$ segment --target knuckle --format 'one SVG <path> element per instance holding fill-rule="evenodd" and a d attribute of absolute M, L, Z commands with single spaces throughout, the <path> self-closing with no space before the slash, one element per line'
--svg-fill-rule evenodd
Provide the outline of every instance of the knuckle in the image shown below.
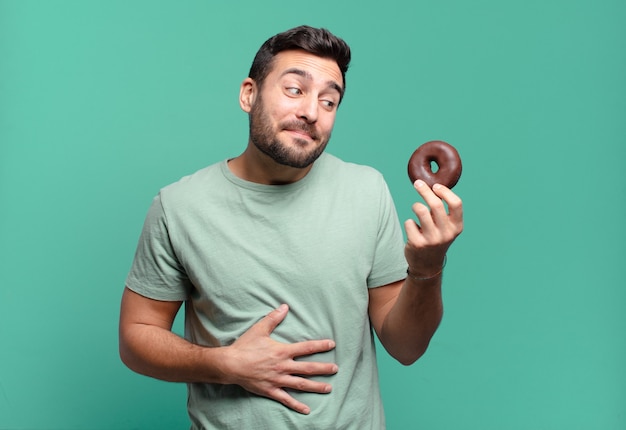
<path fill-rule="evenodd" d="M 453 240 L 455 238 L 464 230 L 463 222 L 460 222 L 456 223 L 451 223 L 449 229 L 448 228 L 449 234 Z"/>
<path fill-rule="evenodd" d="M 428 244 L 429 246 L 434 247 L 446 242 L 446 239 L 443 234 L 442 234 L 438 231 L 434 231 L 429 234 L 427 238 Z"/>
<path fill-rule="evenodd" d="M 415 213 L 424 213 L 428 212 L 428 210 L 426 206 L 423 204 L 418 202 L 413 204 L 412 208 Z"/>
<path fill-rule="evenodd" d="M 276 358 L 268 367 L 271 373 L 277 375 L 282 375 L 288 373 L 290 370 L 293 360 L 289 359 Z"/>
<path fill-rule="evenodd" d="M 259 390 L 261 395 L 271 398 L 276 399 L 280 399 L 282 392 L 283 391 L 279 388 L 275 387 L 267 387 Z"/>
<path fill-rule="evenodd" d="M 448 201 L 448 206 L 452 209 L 458 210 L 458 209 L 462 208 L 462 203 L 460 199 L 454 199 L 449 202 Z"/>
<path fill-rule="evenodd" d="M 418 247 L 415 241 L 410 237 L 408 237 L 405 248 L 406 248 L 406 251 L 411 251 L 417 248 Z"/>
<path fill-rule="evenodd" d="M 312 365 L 309 363 L 303 363 L 299 365 L 298 369 L 298 373 L 304 375 L 308 375 L 312 374 Z"/>
<path fill-rule="evenodd" d="M 422 248 L 427 245 L 426 240 L 426 239 L 422 233 L 421 235 L 417 235 L 413 237 L 408 237 L 407 240 L 407 245 L 406 243 L 407 250 L 413 250 Z"/>
<path fill-rule="evenodd" d="M 305 379 L 301 379 L 297 381 L 294 388 L 300 391 L 306 391 L 307 389 L 307 382 Z"/>
<path fill-rule="evenodd" d="M 443 210 L 445 207 L 442 200 L 434 200 L 430 205 L 432 210 L 438 211 L 439 210 Z"/>

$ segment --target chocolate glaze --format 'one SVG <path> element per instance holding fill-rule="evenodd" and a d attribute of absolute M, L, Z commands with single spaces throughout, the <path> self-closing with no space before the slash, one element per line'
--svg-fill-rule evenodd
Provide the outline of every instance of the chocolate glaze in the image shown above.
<path fill-rule="evenodd" d="M 460 157 L 456 149 L 448 143 L 441 141 L 429 141 L 417 148 L 410 158 L 408 165 L 408 174 L 412 184 L 418 179 L 422 180 L 431 187 L 436 183 L 442 184 L 449 188 L 454 187 L 460 178 L 462 170 L 462 165 Z M 438 167 L 437 172 L 433 172 L 431 166 L 431 162 L 437 163 Z"/>

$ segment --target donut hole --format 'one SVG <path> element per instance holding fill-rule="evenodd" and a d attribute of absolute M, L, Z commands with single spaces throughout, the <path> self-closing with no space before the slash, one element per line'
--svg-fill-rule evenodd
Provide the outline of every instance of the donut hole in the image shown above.
<path fill-rule="evenodd" d="M 432 173 L 437 173 L 438 169 L 439 171 L 439 166 L 437 162 L 434 160 L 430 160 L 430 169 Z"/>

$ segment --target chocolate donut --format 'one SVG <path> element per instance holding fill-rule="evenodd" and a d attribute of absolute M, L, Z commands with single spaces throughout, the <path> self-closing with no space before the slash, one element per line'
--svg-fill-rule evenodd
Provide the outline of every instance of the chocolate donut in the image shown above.
<path fill-rule="evenodd" d="M 454 187 L 460 178 L 462 170 L 462 165 L 460 157 L 456 149 L 448 143 L 441 141 L 430 141 L 425 143 L 416 149 L 410 158 L 408 165 L 408 174 L 412 184 L 418 179 L 422 180 L 431 187 L 436 183 L 442 184 L 449 188 Z M 435 162 L 438 166 L 437 172 L 433 172 L 431 166 L 431 162 Z"/>

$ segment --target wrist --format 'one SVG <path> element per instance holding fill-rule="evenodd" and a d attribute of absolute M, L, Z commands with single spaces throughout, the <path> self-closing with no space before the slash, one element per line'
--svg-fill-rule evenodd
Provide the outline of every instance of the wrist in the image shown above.
<path fill-rule="evenodd" d="M 233 369 L 231 367 L 234 361 L 230 354 L 232 350 L 232 346 L 224 346 L 220 347 L 205 348 L 207 353 L 211 355 L 210 359 L 213 364 L 213 379 L 220 384 L 231 384 L 235 383 L 233 380 Z"/>
<path fill-rule="evenodd" d="M 445 255 L 443 261 L 438 269 L 434 269 L 418 271 L 414 271 L 409 267 L 407 270 L 407 279 L 411 279 L 415 281 L 425 281 L 437 278 L 442 276 L 447 260 L 447 255 Z"/>
<path fill-rule="evenodd" d="M 225 384 L 229 384 L 229 365 L 230 361 L 227 355 L 227 351 L 228 347 L 214 347 L 194 345 L 194 349 L 193 358 L 190 362 L 189 370 L 194 374 L 193 382 L 210 383 Z"/>

